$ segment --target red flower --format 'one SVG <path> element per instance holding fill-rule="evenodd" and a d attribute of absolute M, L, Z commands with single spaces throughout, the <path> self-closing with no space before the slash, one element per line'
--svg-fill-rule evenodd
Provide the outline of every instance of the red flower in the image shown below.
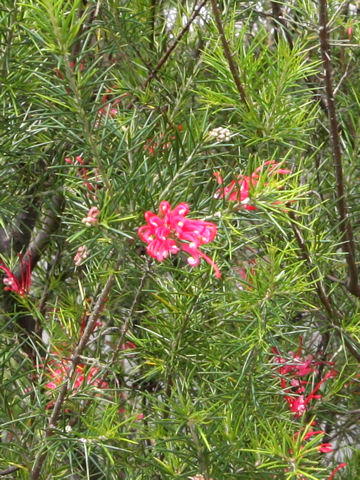
<path fill-rule="evenodd" d="M 295 413 L 295 417 L 300 417 L 307 411 L 310 401 L 314 399 L 321 399 L 322 395 L 316 393 L 327 379 L 337 375 L 337 371 L 333 370 L 326 373 L 324 377 L 317 383 L 309 395 L 305 395 L 306 387 L 310 382 L 300 379 L 316 371 L 315 366 L 322 364 L 333 365 L 333 362 L 324 362 L 314 361 L 313 356 L 309 355 L 304 359 L 300 358 L 301 348 L 301 342 L 298 354 L 290 352 L 294 361 L 291 363 L 284 358 L 279 356 L 279 353 L 276 348 L 272 348 L 272 352 L 277 355 L 274 359 L 275 363 L 282 365 L 278 369 L 279 374 L 282 376 L 280 380 L 281 386 L 285 393 L 285 399 L 291 411 Z"/>
<path fill-rule="evenodd" d="M 342 463 L 338 465 L 333 471 L 330 475 L 327 480 L 332 480 L 339 469 L 340 470 L 342 468 L 346 467 L 347 464 L 346 463 Z"/>
<path fill-rule="evenodd" d="M 108 383 L 100 378 L 93 378 L 99 374 L 99 367 L 92 367 L 86 371 L 84 364 L 77 364 L 75 371 L 75 376 L 73 382 L 73 391 L 79 390 L 85 384 L 104 389 L 108 388 Z M 70 361 L 62 359 L 51 360 L 47 366 L 47 373 L 50 377 L 50 381 L 45 384 L 45 388 L 49 390 L 54 390 L 66 380 L 70 366 Z M 50 408 L 53 403 L 52 401 L 46 408 Z"/>
<path fill-rule="evenodd" d="M 326 433 L 327 432 L 321 430 L 317 431 L 314 431 L 310 429 L 304 436 L 303 440 L 301 441 L 305 441 L 309 438 L 315 435 L 325 435 Z M 328 453 L 332 451 L 332 447 L 330 443 L 322 443 L 316 448 L 322 453 Z M 333 480 L 334 477 L 338 470 L 339 470 L 347 465 L 346 463 L 341 463 L 343 464 L 340 464 L 335 468 L 327 479 L 328 480 Z M 295 433 L 294 438 L 296 439 L 304 429 L 303 427 L 300 431 Z M 311 424 L 312 426 L 317 425 L 315 421 L 314 420 Z M 301 477 L 302 480 L 307 480 L 306 477 L 302 476 Z M 301 448 L 305 447 L 301 444 Z"/>
<path fill-rule="evenodd" d="M 8 291 L 12 291 L 18 294 L 22 297 L 29 293 L 31 282 L 31 262 L 30 258 L 24 261 L 22 255 L 19 254 L 20 262 L 20 280 L 0 259 L 0 269 L 6 273 L 5 279 L 4 277 L 3 282 L 6 285 L 5 290 Z"/>
<path fill-rule="evenodd" d="M 305 441 L 315 435 L 325 435 L 326 433 L 327 432 L 320 430 L 318 431 L 314 431 L 310 429 L 304 436 L 303 441 Z M 316 448 L 322 453 L 328 453 L 332 451 L 332 447 L 330 443 L 322 443 Z M 299 437 L 300 432 L 295 433 L 295 438 Z M 316 425 L 316 422 L 312 422 L 312 425 Z"/>
<path fill-rule="evenodd" d="M 171 210 L 171 206 L 168 202 L 164 201 L 159 204 L 159 216 L 149 211 L 145 212 L 145 218 L 148 224 L 141 226 L 138 230 L 138 234 L 142 241 L 148 244 L 146 250 L 148 254 L 160 262 L 164 260 L 170 253 L 175 254 L 182 250 L 189 254 L 187 261 L 191 266 L 198 266 L 201 258 L 208 262 L 214 269 L 217 278 L 221 277 L 220 271 L 214 261 L 198 249 L 201 245 L 209 243 L 216 237 L 217 231 L 216 225 L 210 222 L 185 218 L 190 209 L 188 203 L 181 203 Z"/>
<path fill-rule="evenodd" d="M 264 162 L 262 166 L 256 168 L 254 172 L 249 176 L 239 175 L 226 187 L 222 187 L 214 194 L 215 198 L 226 198 L 228 201 L 239 202 L 245 210 L 256 210 L 256 207 L 249 204 L 250 200 L 249 194 L 251 187 L 256 185 L 260 178 L 259 173 L 263 172 L 264 167 L 270 165 L 267 169 L 267 174 L 271 176 L 279 174 L 290 174 L 291 170 L 279 168 L 279 163 L 272 160 Z M 215 172 L 214 175 L 216 178 L 219 185 L 223 185 L 223 178 L 219 172 Z"/>

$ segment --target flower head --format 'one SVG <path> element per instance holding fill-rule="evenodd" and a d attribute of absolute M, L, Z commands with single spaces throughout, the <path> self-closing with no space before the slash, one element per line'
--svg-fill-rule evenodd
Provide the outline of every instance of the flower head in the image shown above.
<path fill-rule="evenodd" d="M 218 127 L 209 131 L 209 135 L 211 138 L 215 138 L 215 139 L 217 142 L 228 141 L 230 140 L 230 130 L 227 128 L 222 127 Z"/>
<path fill-rule="evenodd" d="M 220 278 L 221 274 L 216 264 L 205 254 L 199 248 L 201 245 L 209 243 L 216 237 L 217 231 L 216 225 L 210 222 L 185 218 L 190 210 L 188 203 L 181 203 L 172 210 L 169 202 L 164 201 L 159 204 L 159 214 L 157 215 L 149 211 L 145 212 L 145 219 L 148 224 L 141 226 L 138 230 L 138 235 L 147 245 L 146 252 L 152 257 L 161 262 L 170 254 L 176 254 L 181 250 L 189 254 L 187 261 L 191 266 L 198 266 L 201 258 L 208 262 L 214 269 L 216 277 Z"/>
<path fill-rule="evenodd" d="M 250 176 L 238 175 L 236 179 L 232 180 L 228 186 L 219 188 L 214 195 L 215 198 L 224 198 L 229 201 L 240 203 L 244 209 L 251 210 L 255 210 L 258 208 L 250 204 L 250 198 L 249 194 L 252 187 L 256 186 L 260 178 L 260 174 L 266 166 L 267 168 L 266 172 L 268 176 L 273 176 L 279 174 L 288 174 L 292 172 L 287 169 L 280 168 L 279 163 L 272 160 L 264 162 L 261 166 L 256 168 Z M 219 185 L 223 185 L 223 178 L 219 172 L 215 172 L 214 175 L 216 178 Z"/>
<path fill-rule="evenodd" d="M 28 293 L 30 288 L 31 282 L 31 261 L 29 255 L 25 261 L 19 253 L 20 263 L 20 279 L 0 260 L 0 269 L 4 271 L 6 275 L 3 279 L 6 291 L 12 291 L 23 297 Z"/>
<path fill-rule="evenodd" d="M 300 337 L 300 345 L 298 353 L 289 352 L 293 360 L 289 362 L 286 358 L 280 356 L 276 348 L 272 348 L 272 352 L 276 355 L 274 358 L 274 362 L 280 365 L 277 370 L 281 376 L 280 381 L 281 386 L 285 394 L 285 399 L 289 407 L 290 411 L 294 413 L 297 418 L 302 416 L 308 409 L 311 400 L 321 399 L 322 395 L 317 392 L 325 381 L 337 375 L 336 370 L 331 370 L 325 374 L 323 378 L 319 381 L 308 395 L 306 395 L 306 386 L 311 383 L 303 378 L 315 372 L 318 365 L 325 364 L 333 366 L 333 362 L 315 361 L 312 355 L 308 355 L 305 359 L 301 357 L 302 341 Z"/>

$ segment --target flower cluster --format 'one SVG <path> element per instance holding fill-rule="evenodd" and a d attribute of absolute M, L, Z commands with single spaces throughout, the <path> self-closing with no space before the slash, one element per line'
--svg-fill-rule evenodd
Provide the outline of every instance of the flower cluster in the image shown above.
<path fill-rule="evenodd" d="M 214 195 L 215 198 L 224 198 L 229 201 L 238 202 L 242 205 L 242 207 L 248 210 L 255 210 L 258 208 L 250 204 L 250 189 L 256 186 L 260 178 L 260 174 L 263 172 L 264 168 L 268 166 L 266 172 L 268 176 L 272 176 L 280 174 L 288 174 L 292 172 L 287 169 L 280 168 L 279 163 L 272 160 L 264 162 L 261 166 L 256 168 L 254 172 L 249 176 L 242 175 L 238 175 L 228 186 L 219 188 Z M 223 178 L 219 172 L 215 172 L 214 175 L 216 178 L 219 185 L 223 185 Z"/>
<path fill-rule="evenodd" d="M 290 361 L 280 355 L 277 349 L 273 347 L 271 350 L 274 355 L 274 363 L 280 365 L 277 369 L 281 376 L 280 380 L 281 386 L 285 393 L 285 399 L 291 411 L 295 414 L 295 419 L 303 416 L 307 410 L 311 400 L 320 399 L 323 397 L 317 393 L 323 383 L 330 378 L 337 375 L 336 370 L 331 370 L 325 374 L 323 378 L 318 382 L 312 390 L 309 395 L 306 395 L 306 387 L 311 383 L 304 378 L 310 375 L 317 372 L 316 366 L 325 365 L 334 366 L 333 362 L 316 361 L 312 355 L 307 355 L 306 359 L 301 356 L 302 346 L 302 339 L 300 336 L 300 346 L 297 353 L 289 352 L 291 359 Z M 301 447 L 304 447 L 303 442 L 316 435 L 324 435 L 327 433 L 322 430 L 313 431 L 311 428 L 303 435 Z M 322 453 L 328 453 L 333 450 L 331 444 L 324 442 L 317 446 L 318 451 Z M 332 480 L 338 471 L 346 466 L 346 463 L 340 463 L 332 472 L 327 480 Z M 301 430 L 295 434 L 295 439 L 301 435 Z M 308 480 L 302 474 L 299 480 Z M 317 422 L 313 421 L 310 426 L 315 426 Z"/>
<path fill-rule="evenodd" d="M 20 263 L 20 279 L 0 260 L 0 269 L 4 271 L 6 275 L 3 279 L 3 282 L 5 286 L 4 290 L 8 291 L 12 291 L 16 293 L 22 297 L 29 293 L 31 282 L 31 261 L 29 255 L 25 261 L 19 253 Z"/>
<path fill-rule="evenodd" d="M 228 141 L 230 140 L 230 130 L 227 128 L 222 127 L 218 127 L 209 131 L 209 135 L 211 138 L 215 138 L 215 139 L 217 142 Z"/>
<path fill-rule="evenodd" d="M 87 373 L 83 364 L 76 365 L 75 378 L 74 382 L 73 389 L 76 390 L 80 389 L 84 384 L 91 385 L 98 388 L 108 388 L 108 383 L 98 378 L 95 378 L 99 372 L 99 367 L 91 367 Z M 61 363 L 56 363 L 52 366 L 48 366 L 48 372 L 51 378 L 49 382 L 45 384 L 45 388 L 52 390 L 56 389 L 60 385 L 62 384 L 67 376 L 69 369 L 69 363 L 64 363 L 64 361 Z"/>
<path fill-rule="evenodd" d="M 86 385 L 102 389 L 108 388 L 108 383 L 100 378 L 98 378 L 99 368 L 97 367 L 92 367 L 88 369 L 82 364 L 78 364 L 75 369 L 74 379 L 72 389 L 73 392 L 81 389 Z M 48 395 L 53 390 L 57 389 L 67 379 L 71 363 L 69 360 L 56 358 L 58 359 L 50 361 L 46 367 L 46 375 L 51 378 L 49 380 L 45 385 L 45 387 L 48 391 Z M 47 405 L 47 409 L 51 408 L 54 402 L 52 401 Z"/>
<path fill-rule="evenodd" d="M 291 411 L 298 417 L 302 416 L 308 409 L 310 401 L 322 398 L 321 394 L 317 393 L 323 383 L 332 377 L 336 376 L 337 372 L 334 370 L 327 372 L 323 378 L 318 382 L 310 393 L 306 396 L 306 387 L 310 382 L 303 378 L 317 371 L 315 367 L 321 364 L 327 364 L 333 366 L 333 362 L 323 362 L 315 361 L 312 355 L 308 355 L 304 360 L 300 355 L 301 351 L 297 353 L 289 352 L 292 358 L 290 362 L 285 358 L 280 356 L 276 348 L 272 348 L 272 352 L 276 355 L 274 358 L 274 362 L 280 365 L 278 372 L 281 376 L 280 380 L 281 386 L 285 394 L 285 399 Z"/>
<path fill-rule="evenodd" d="M 95 225 L 98 223 L 98 217 L 100 213 L 100 210 L 95 206 L 94 206 L 90 208 L 87 214 L 87 216 L 82 219 L 82 223 L 83 223 L 88 227 Z"/>
<path fill-rule="evenodd" d="M 217 231 L 216 225 L 210 222 L 185 218 L 190 210 L 188 203 L 181 203 L 172 210 L 169 202 L 164 201 L 159 204 L 159 216 L 148 210 L 145 214 L 145 219 L 148 224 L 141 226 L 138 230 L 138 235 L 147 245 L 146 252 L 152 257 L 161 262 L 170 254 L 176 254 L 181 250 L 190 255 L 187 260 L 190 266 L 198 266 L 201 258 L 208 262 L 214 269 L 217 278 L 221 277 L 220 271 L 215 262 L 200 250 L 199 247 L 210 242 L 216 237 Z"/>

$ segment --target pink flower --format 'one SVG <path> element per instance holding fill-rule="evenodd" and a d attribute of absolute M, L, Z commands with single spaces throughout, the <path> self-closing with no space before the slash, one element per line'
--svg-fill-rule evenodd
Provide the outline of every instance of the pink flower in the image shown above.
<path fill-rule="evenodd" d="M 85 385 L 90 385 L 97 388 L 104 389 L 108 388 L 108 384 L 106 381 L 96 377 L 100 371 L 98 367 L 92 367 L 86 371 L 84 364 L 77 364 L 73 381 L 73 391 L 79 390 Z M 60 359 L 57 361 L 52 360 L 46 367 L 47 373 L 51 380 L 45 384 L 45 388 L 49 390 L 54 390 L 65 381 L 69 371 L 70 365 L 70 360 Z M 46 409 L 50 408 L 53 402 L 50 402 Z"/>
<path fill-rule="evenodd" d="M 138 234 L 141 240 L 147 244 L 146 252 L 152 257 L 161 262 L 170 254 L 175 254 L 182 250 L 189 254 L 187 261 L 191 266 L 198 266 L 201 258 L 208 262 L 214 269 L 217 278 L 221 278 L 221 274 L 219 269 L 213 260 L 198 249 L 201 245 L 209 243 L 216 237 L 217 231 L 216 225 L 210 222 L 185 218 L 190 210 L 188 203 L 181 203 L 172 210 L 169 202 L 164 201 L 159 204 L 159 216 L 149 211 L 145 212 L 145 219 L 148 224 L 141 226 L 138 230 Z"/>
<path fill-rule="evenodd" d="M 272 160 L 268 161 L 264 162 L 262 166 L 256 168 L 254 172 L 250 176 L 238 175 L 228 186 L 219 188 L 214 195 L 215 198 L 225 198 L 226 200 L 240 203 L 244 209 L 251 210 L 255 210 L 258 208 L 249 204 L 250 200 L 250 196 L 249 195 L 251 187 L 255 187 L 260 178 L 260 174 L 264 169 L 264 167 L 269 166 L 266 173 L 270 176 L 273 176 L 279 174 L 290 174 L 291 170 L 279 168 L 279 163 Z M 223 185 L 223 178 L 219 172 L 215 172 L 214 175 L 216 178 L 219 185 Z"/>
<path fill-rule="evenodd" d="M 80 266 L 84 260 L 88 257 L 89 253 L 88 247 L 86 246 L 80 246 L 77 251 L 77 252 L 74 257 L 74 262 L 76 266 Z"/>
<path fill-rule="evenodd" d="M 100 210 L 95 206 L 94 206 L 90 208 L 87 214 L 87 217 L 85 217 L 82 219 L 82 223 L 89 227 L 98 223 L 98 217 L 100 213 Z"/>
<path fill-rule="evenodd" d="M 27 260 L 23 260 L 23 256 L 19 254 L 20 262 L 20 280 L 0 259 L 0 269 L 4 271 L 6 275 L 3 279 L 4 286 L 6 285 L 4 290 L 8 291 L 12 291 L 18 294 L 22 297 L 29 293 L 31 282 L 31 261 L 29 257 Z"/>

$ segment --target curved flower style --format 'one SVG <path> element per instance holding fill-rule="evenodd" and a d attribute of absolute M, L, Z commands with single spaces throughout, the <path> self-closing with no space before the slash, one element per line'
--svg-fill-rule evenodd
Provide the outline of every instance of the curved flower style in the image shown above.
<path fill-rule="evenodd" d="M 22 255 L 19 254 L 20 262 L 20 280 L 0 259 L 0 269 L 7 273 L 2 282 L 6 285 L 4 291 L 12 291 L 16 293 L 22 297 L 29 293 L 31 282 L 31 263 L 30 258 L 24 261 Z"/>
<path fill-rule="evenodd" d="M 214 196 L 216 198 L 225 198 L 226 200 L 240 203 L 244 209 L 251 210 L 256 210 L 256 207 L 249 204 L 250 200 L 249 193 L 251 187 L 256 185 L 260 178 L 260 174 L 264 169 L 264 167 L 269 166 L 266 171 L 269 176 L 280 174 L 288 174 L 292 172 L 287 169 L 279 168 L 279 163 L 272 160 L 264 162 L 259 168 L 258 166 L 250 176 L 238 175 L 236 179 L 232 180 L 230 184 L 217 190 Z M 223 185 L 223 178 L 219 172 L 215 172 L 214 175 L 216 178 L 219 185 Z"/>
<path fill-rule="evenodd" d="M 159 216 L 149 211 L 145 212 L 145 219 L 148 224 L 141 226 L 138 230 L 138 234 L 141 240 L 148 244 L 146 250 L 149 255 L 161 262 L 170 254 L 175 254 L 182 250 L 190 255 L 187 260 L 190 266 L 198 266 L 201 258 L 208 262 L 214 269 L 216 277 L 221 279 L 221 273 L 214 261 L 199 249 L 201 245 L 209 243 L 216 237 L 217 231 L 216 225 L 210 222 L 185 218 L 189 212 L 190 208 L 187 203 L 181 203 L 172 210 L 169 202 L 164 201 L 159 204 Z"/>

